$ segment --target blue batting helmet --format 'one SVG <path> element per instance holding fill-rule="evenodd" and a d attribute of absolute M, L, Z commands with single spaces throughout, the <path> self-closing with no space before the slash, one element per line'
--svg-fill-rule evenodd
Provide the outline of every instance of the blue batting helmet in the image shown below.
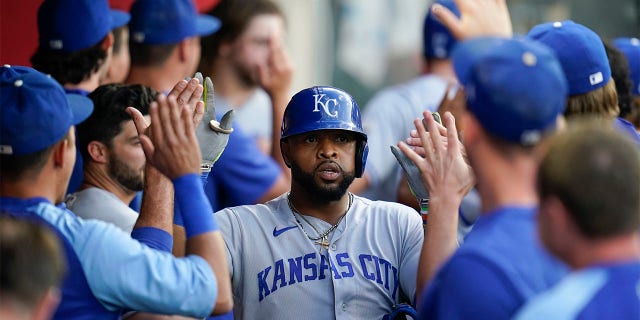
<path fill-rule="evenodd" d="M 355 177 L 362 177 L 368 152 L 367 137 L 362 127 L 360 111 L 356 101 L 346 92 L 340 89 L 328 86 L 317 86 L 302 90 L 292 97 L 285 110 L 281 130 L 281 141 L 287 137 L 312 131 L 333 129 L 354 132 L 358 136 L 355 166 Z"/>

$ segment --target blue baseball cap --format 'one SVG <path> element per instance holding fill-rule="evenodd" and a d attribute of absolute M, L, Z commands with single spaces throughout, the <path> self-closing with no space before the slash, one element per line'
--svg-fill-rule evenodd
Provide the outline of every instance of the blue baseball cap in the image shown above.
<path fill-rule="evenodd" d="M 468 109 L 479 121 L 486 131 L 504 140 L 527 146 L 536 144 L 548 130 L 555 128 L 557 117 L 563 113 L 567 96 L 568 86 L 561 67 L 553 52 L 544 45 L 525 38 L 514 39 L 491 37 L 484 37 L 467 40 L 458 44 L 452 54 L 454 69 L 460 82 L 465 88 Z"/>
<path fill-rule="evenodd" d="M 39 46 L 46 49 L 67 52 L 73 52 L 88 48 L 98 43 L 113 29 L 127 24 L 130 18 L 129 14 L 123 11 L 110 9 L 107 0 L 45 0 L 38 9 L 38 17 Z"/>
<path fill-rule="evenodd" d="M 6 65 L 0 68 L 0 104 L 1 108 L 0 139 L 0 155 L 26 155 L 42 150 L 54 144 L 64 137 L 71 125 L 75 125 L 86 119 L 93 110 L 93 102 L 87 97 L 76 94 L 65 94 L 62 86 L 49 76 L 28 67 Z"/>
<path fill-rule="evenodd" d="M 136 0 L 131 7 L 130 39 L 135 43 L 148 44 L 170 44 L 177 43 L 189 37 L 198 36 L 205 36 L 213 33 L 219 29 L 221 25 L 220 21 L 216 18 L 206 15 L 198 14 L 192 0 Z"/>
<path fill-rule="evenodd" d="M 457 41 L 450 32 L 432 13 L 432 6 L 430 6 L 424 21 L 423 30 L 423 54 L 425 58 L 433 58 L 444 59 L 449 58 L 454 46 L 456 45 Z M 439 0 L 435 2 L 447 8 L 451 11 L 458 17 L 460 17 L 460 13 L 455 3 L 451 0 Z"/>
<path fill-rule="evenodd" d="M 569 95 L 583 94 L 604 86 L 611 80 L 611 71 L 604 44 L 598 35 L 587 27 L 569 20 L 564 21 L 544 23 L 536 26 L 528 33 L 528 37 L 541 42 L 545 44 L 553 50 L 557 56 L 563 69 L 569 85 Z"/>
<path fill-rule="evenodd" d="M 614 46 L 620 50 L 624 54 L 627 59 L 630 71 L 631 80 L 633 84 L 632 89 L 633 94 L 640 96 L 640 39 L 636 38 L 616 38 L 613 42 Z"/>

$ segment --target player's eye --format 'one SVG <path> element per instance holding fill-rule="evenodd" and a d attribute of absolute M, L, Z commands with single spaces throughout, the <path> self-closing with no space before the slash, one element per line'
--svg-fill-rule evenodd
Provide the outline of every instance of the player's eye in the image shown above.
<path fill-rule="evenodd" d="M 318 141 L 317 137 L 313 135 L 308 135 L 310 136 L 306 136 L 304 140 L 307 143 L 313 143 Z"/>
<path fill-rule="evenodd" d="M 346 135 L 337 135 L 335 139 L 336 142 L 345 143 L 349 142 L 353 139 L 350 136 Z"/>

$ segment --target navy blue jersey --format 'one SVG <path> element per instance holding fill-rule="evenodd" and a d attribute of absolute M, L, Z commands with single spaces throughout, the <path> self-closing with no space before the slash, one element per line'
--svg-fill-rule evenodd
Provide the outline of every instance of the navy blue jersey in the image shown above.
<path fill-rule="evenodd" d="M 420 319 L 510 319 L 525 301 L 555 284 L 567 273 L 567 268 L 544 251 L 537 239 L 535 217 L 536 207 L 503 207 L 480 217 L 462 245 L 452 257 L 438 272 L 424 293 L 419 309 Z"/>

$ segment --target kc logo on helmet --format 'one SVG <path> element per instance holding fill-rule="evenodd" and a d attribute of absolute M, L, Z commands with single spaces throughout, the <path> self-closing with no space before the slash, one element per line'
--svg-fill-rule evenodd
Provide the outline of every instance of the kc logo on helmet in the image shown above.
<path fill-rule="evenodd" d="M 338 106 L 338 101 L 335 99 L 325 99 L 326 94 L 314 94 L 315 104 L 315 106 L 313 112 L 320 112 L 319 107 L 321 107 L 324 112 L 329 116 L 334 118 L 338 116 L 338 114 L 337 109 L 336 111 L 335 109 L 333 113 L 329 110 L 333 106 L 334 109 Z"/>

